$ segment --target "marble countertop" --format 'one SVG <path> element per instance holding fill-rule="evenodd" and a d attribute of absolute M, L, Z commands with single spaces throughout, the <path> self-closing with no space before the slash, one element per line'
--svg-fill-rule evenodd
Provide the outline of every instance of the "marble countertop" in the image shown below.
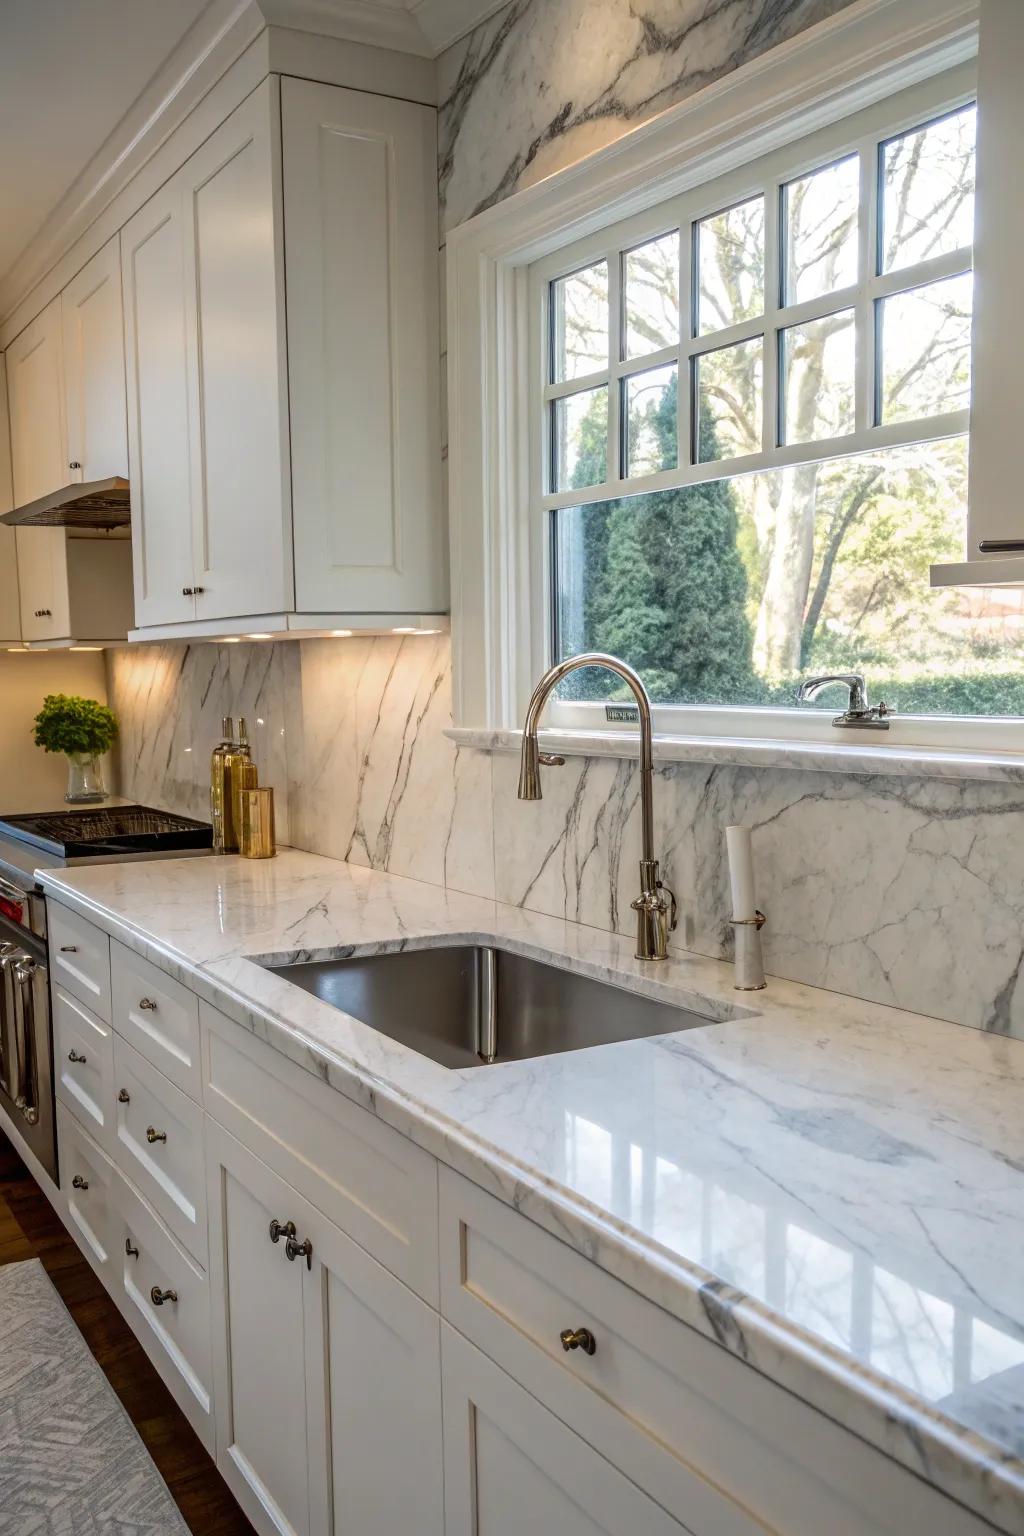
<path fill-rule="evenodd" d="M 631 942 L 605 932 L 303 853 L 286 851 L 273 861 L 191 859 L 40 871 L 45 889 L 178 977 L 213 1004 L 645 1295 L 1013 1536 L 1024 1528 L 1024 1043 L 782 981 L 757 994 L 736 994 L 729 965 L 681 954 L 659 967 L 634 961 Z M 444 943 L 489 940 L 689 1006 L 718 1022 L 682 1033 L 475 1070 L 447 1071 L 261 968 L 257 961 L 310 959 Z"/>

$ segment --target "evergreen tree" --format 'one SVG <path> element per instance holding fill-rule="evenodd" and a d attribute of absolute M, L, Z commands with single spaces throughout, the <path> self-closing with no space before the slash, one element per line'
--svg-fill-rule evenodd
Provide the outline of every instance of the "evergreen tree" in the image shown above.
<path fill-rule="evenodd" d="M 640 672 L 653 698 L 668 702 L 730 701 L 742 699 L 754 682 L 751 663 L 752 633 L 747 613 L 747 576 L 737 545 L 738 519 L 736 500 L 728 481 L 718 481 L 587 506 L 583 518 L 583 555 L 586 565 L 584 628 L 586 648 L 618 654 Z M 675 462 L 677 393 L 674 381 L 648 413 L 647 424 L 656 446 L 656 461 L 671 467 Z M 585 422 L 576 480 L 592 484 L 604 467 L 603 422 Z M 581 675 L 576 697 L 608 697 L 608 679 Z M 701 459 L 715 457 L 714 423 L 706 418 L 700 422 Z"/>

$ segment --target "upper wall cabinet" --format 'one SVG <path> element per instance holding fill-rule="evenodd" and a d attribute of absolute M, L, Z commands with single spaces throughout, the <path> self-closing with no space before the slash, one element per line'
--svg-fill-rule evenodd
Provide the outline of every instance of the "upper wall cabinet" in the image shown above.
<path fill-rule="evenodd" d="M 297 605 L 305 610 L 407 610 L 445 606 L 446 557 L 440 488 L 440 429 L 438 417 L 437 219 L 435 113 L 420 105 L 289 78 L 282 82 L 284 185 Z"/>
<path fill-rule="evenodd" d="M 122 231 L 137 625 L 146 626 L 289 610 L 295 605 L 291 561 L 291 511 L 288 455 L 284 296 L 280 222 L 274 214 L 281 200 L 277 79 L 265 80 Z"/>
<path fill-rule="evenodd" d="M 93 258 L 62 294 L 53 300 L 6 350 L 14 505 L 21 506 L 73 482 L 126 474 L 124 369 L 118 243 L 116 237 Z M 16 530 L 22 635 L 26 643 L 46 644 L 123 639 L 132 621 L 128 545 L 123 539 L 75 538 L 62 529 L 24 527 Z"/>
<path fill-rule="evenodd" d="M 320 627 L 330 615 L 443 612 L 447 609 L 446 556 L 439 479 L 436 169 L 434 111 L 402 101 L 270 75 L 121 231 L 137 617 L 140 628 L 261 618 L 260 627 Z"/>
<path fill-rule="evenodd" d="M 18 646 L 21 641 L 21 630 L 15 530 L 0 523 L 0 644 Z M 8 414 L 5 358 L 0 354 L 0 512 L 7 512 L 13 505 L 9 443 Z"/>
<path fill-rule="evenodd" d="M 66 410 L 66 472 L 63 483 L 91 481 L 128 474 L 124 363 L 119 244 L 116 238 L 108 242 L 60 294 Z"/>

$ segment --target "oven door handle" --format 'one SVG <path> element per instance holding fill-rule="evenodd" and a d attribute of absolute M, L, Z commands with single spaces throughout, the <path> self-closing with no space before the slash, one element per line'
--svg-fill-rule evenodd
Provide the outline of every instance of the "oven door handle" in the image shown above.
<path fill-rule="evenodd" d="M 11 970 L 14 994 L 13 1029 L 13 1073 L 12 1094 L 16 1107 L 30 1126 L 38 1121 L 37 1087 L 37 1075 L 34 1057 L 34 979 L 39 968 L 30 955 L 23 952 L 15 957 Z"/>

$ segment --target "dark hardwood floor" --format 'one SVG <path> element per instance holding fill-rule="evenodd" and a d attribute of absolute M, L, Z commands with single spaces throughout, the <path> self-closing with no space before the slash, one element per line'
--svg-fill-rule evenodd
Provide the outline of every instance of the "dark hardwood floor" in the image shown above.
<path fill-rule="evenodd" d="M 242 1513 L 211 1460 L 121 1316 L 6 1137 L 0 1131 L 0 1265 L 38 1257 L 117 1394 L 169 1488 L 189 1529 L 198 1536 L 254 1536 L 253 1528 Z"/>

